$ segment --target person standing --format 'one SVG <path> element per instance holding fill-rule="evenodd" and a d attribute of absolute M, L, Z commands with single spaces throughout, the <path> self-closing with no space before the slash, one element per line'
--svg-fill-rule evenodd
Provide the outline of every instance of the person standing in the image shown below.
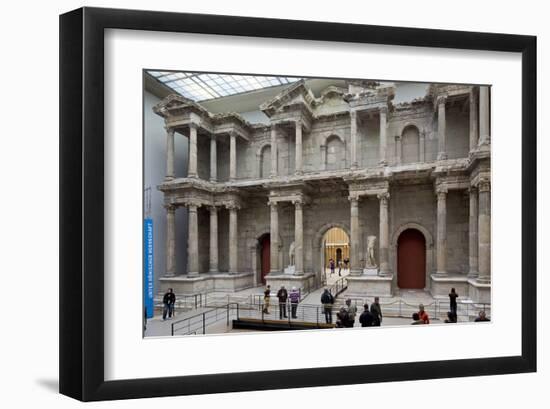
<path fill-rule="evenodd" d="M 360 316 L 359 321 L 361 323 L 361 327 L 369 327 L 373 326 L 374 318 L 372 314 L 369 310 L 369 306 L 366 302 L 364 305 L 364 310 Z"/>
<path fill-rule="evenodd" d="M 173 312 L 174 314 L 174 307 L 176 299 L 175 295 L 173 292 L 172 288 L 169 288 L 167 292 L 164 294 L 163 299 L 163 321 L 166 320 L 167 314 L 169 319 L 170 317 L 171 319 Z"/>
<path fill-rule="evenodd" d="M 331 271 L 330 275 L 332 276 L 335 272 L 335 261 L 331 258 L 329 261 L 330 271 Z"/>
<path fill-rule="evenodd" d="M 373 303 L 371 304 L 370 311 L 373 316 L 373 326 L 381 326 L 382 320 L 383 319 L 382 315 L 381 306 L 379 302 L 379 297 L 375 297 Z"/>
<path fill-rule="evenodd" d="M 292 287 L 289 297 L 290 298 L 291 310 L 291 317 L 294 319 L 298 318 L 297 317 L 297 308 L 300 301 L 300 294 L 299 290 L 296 289 L 296 287 Z"/>
<path fill-rule="evenodd" d="M 347 312 L 348 316 L 347 322 L 345 323 L 345 327 L 353 327 L 355 322 L 355 318 L 357 311 L 357 306 L 352 304 L 351 299 L 347 298 L 349 299 L 346 299 Z"/>
<path fill-rule="evenodd" d="M 423 304 L 419 304 L 419 309 L 418 313 L 420 320 L 422 320 L 424 324 L 429 324 L 430 322 L 429 317 L 427 313 Z"/>
<path fill-rule="evenodd" d="M 345 273 L 347 269 L 348 271 L 349 259 L 350 258 L 345 258 L 344 261 L 344 269 Z M 349 274 L 349 271 L 348 272 Z"/>
<path fill-rule="evenodd" d="M 456 293 L 455 288 L 451 288 L 451 292 L 449 293 L 450 303 L 450 311 L 456 318 L 457 316 L 457 298 L 460 296 Z"/>
<path fill-rule="evenodd" d="M 334 298 L 328 289 L 329 288 L 325 288 L 323 293 L 321 297 L 321 302 L 323 306 L 323 311 L 325 316 L 325 320 L 327 324 L 331 324 L 332 322 L 332 310 L 334 302 Z"/>
<path fill-rule="evenodd" d="M 279 313 L 280 319 L 287 318 L 286 310 L 286 306 L 288 295 L 288 293 L 284 286 L 283 287 L 282 285 L 277 294 L 277 297 L 279 301 Z"/>
<path fill-rule="evenodd" d="M 264 292 L 264 304 L 263 313 L 266 314 L 271 314 L 269 313 L 270 299 L 270 285 L 267 285 L 267 286 Z"/>
<path fill-rule="evenodd" d="M 341 277 L 342 263 L 342 262 L 340 259 L 338 262 L 338 268 L 339 268 L 338 272 L 338 276 Z"/>

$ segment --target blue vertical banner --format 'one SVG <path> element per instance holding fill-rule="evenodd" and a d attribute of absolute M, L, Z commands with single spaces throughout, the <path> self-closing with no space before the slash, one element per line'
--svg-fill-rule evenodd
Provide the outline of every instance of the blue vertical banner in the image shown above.
<path fill-rule="evenodd" d="M 144 221 L 144 287 L 143 285 L 144 293 L 144 306 L 146 310 L 147 318 L 152 318 L 154 314 L 154 275 L 153 252 L 154 239 L 153 236 L 153 220 L 147 217 Z"/>

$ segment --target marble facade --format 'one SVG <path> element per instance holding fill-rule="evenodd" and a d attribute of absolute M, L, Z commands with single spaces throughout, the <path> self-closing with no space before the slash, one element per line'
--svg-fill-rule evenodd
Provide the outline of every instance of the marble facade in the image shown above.
<path fill-rule="evenodd" d="M 349 293 L 390 296 L 398 287 L 399 235 L 408 228 L 421 231 L 425 241 L 425 289 L 436 295 L 446 295 L 451 287 L 456 287 L 478 302 L 490 300 L 491 276 L 490 240 L 491 224 L 491 192 L 489 87 L 464 85 L 431 85 L 425 96 L 407 103 L 394 104 L 395 85 L 366 81 L 349 81 L 347 89 L 330 86 L 317 97 L 301 79 L 258 108 L 269 118 L 269 124 L 251 124 L 236 113 L 211 114 L 199 104 L 179 95 L 170 95 L 154 107 L 154 112 L 164 118 L 166 131 L 166 179 L 157 189 L 163 192 L 166 211 L 166 271 L 161 284 L 186 293 L 218 288 L 236 290 L 261 284 L 263 278 L 275 288 L 282 285 L 311 289 L 321 285 L 323 265 L 322 236 L 332 227 L 342 227 L 350 237 L 350 264 Z M 174 137 L 176 133 L 189 138 L 189 157 L 187 175 L 174 175 Z M 187 207 L 188 215 L 188 243 L 176 243 L 174 211 L 179 207 Z M 376 236 L 375 253 L 378 274 L 364 274 L 368 236 Z M 262 277 L 260 239 L 267 234 L 270 238 L 270 270 Z M 179 251 L 188 251 L 187 274 L 175 276 L 175 254 Z M 293 274 L 283 274 L 291 256 L 294 260 Z"/>

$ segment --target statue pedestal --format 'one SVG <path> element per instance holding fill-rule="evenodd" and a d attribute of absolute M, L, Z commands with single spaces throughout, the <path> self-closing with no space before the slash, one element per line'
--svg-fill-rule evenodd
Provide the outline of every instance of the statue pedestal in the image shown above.
<path fill-rule="evenodd" d="M 376 275 L 375 276 L 369 275 L 362 275 L 357 277 L 347 277 L 347 289 L 344 296 L 358 297 L 361 298 L 376 296 L 387 297 L 392 297 L 392 285 L 393 275 L 385 276 L 384 277 Z"/>
<path fill-rule="evenodd" d="M 378 267 L 368 267 L 363 269 L 363 275 L 372 276 L 377 276 L 378 274 Z"/>
<path fill-rule="evenodd" d="M 295 273 L 295 267 L 294 265 L 290 265 L 284 269 L 284 274 L 294 275 Z"/>

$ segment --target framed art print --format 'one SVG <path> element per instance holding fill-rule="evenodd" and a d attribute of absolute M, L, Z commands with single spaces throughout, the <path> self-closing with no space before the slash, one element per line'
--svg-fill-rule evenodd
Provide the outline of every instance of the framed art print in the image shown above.
<path fill-rule="evenodd" d="M 536 38 L 527 36 L 206 15 L 84 8 L 60 16 L 60 155 L 61 159 L 60 392 L 85 401 L 529 372 L 536 371 Z M 376 346 L 376 354 L 359 353 L 366 345 Z M 347 354 L 325 352 L 346 344 Z"/>

